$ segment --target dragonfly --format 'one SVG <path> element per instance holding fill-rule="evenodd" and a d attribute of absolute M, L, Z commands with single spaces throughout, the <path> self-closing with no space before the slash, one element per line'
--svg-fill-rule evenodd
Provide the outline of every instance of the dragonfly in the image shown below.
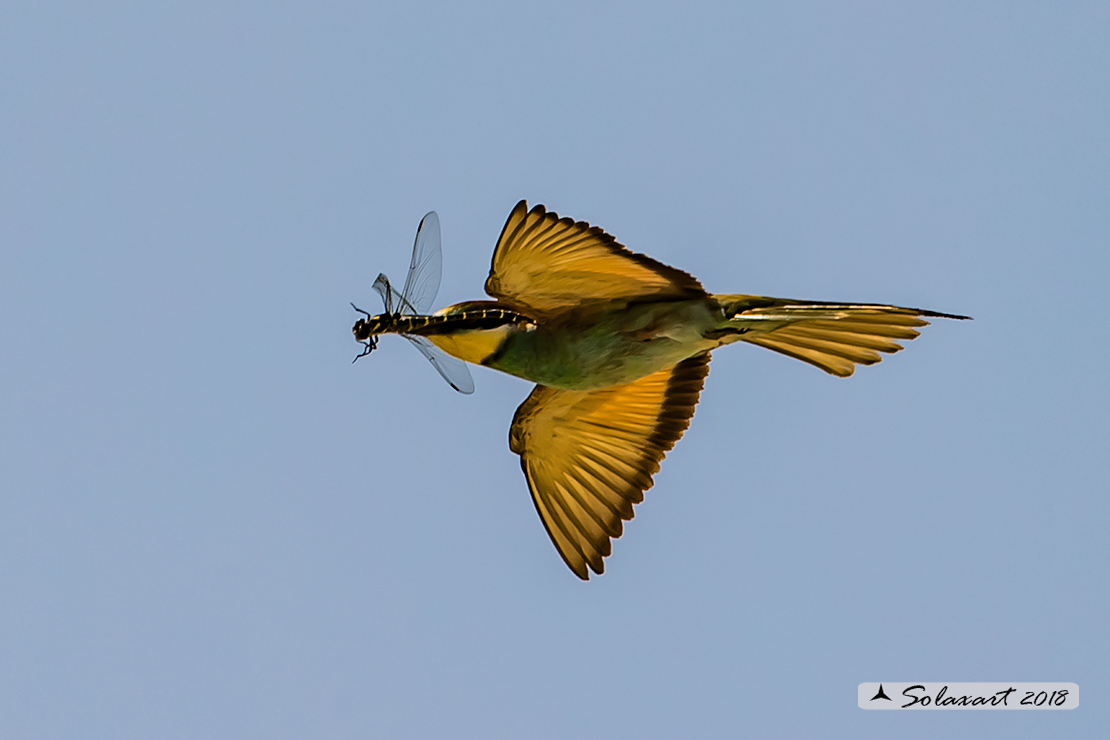
<path fill-rule="evenodd" d="M 437 213 L 433 210 L 423 217 L 418 227 L 409 269 L 403 289 L 399 296 L 392 288 L 389 279 L 383 272 L 379 274 L 371 287 L 379 293 L 384 305 L 384 313 L 376 316 L 358 308 L 352 301 L 351 306 L 366 317 L 357 321 L 353 330 L 356 338 L 365 348 L 352 362 L 368 355 L 378 346 L 377 334 L 393 332 L 399 333 L 412 343 L 454 389 L 462 393 L 471 394 L 475 389 L 472 377 L 465 363 L 445 353 L 425 337 L 400 330 L 410 322 L 428 312 L 434 301 L 442 280 L 442 254 L 440 225 Z"/>
<path fill-rule="evenodd" d="M 707 375 L 712 351 L 742 341 L 806 362 L 838 378 L 850 376 L 858 365 L 873 365 L 917 336 L 930 318 L 968 319 L 961 315 L 887 304 L 797 300 L 745 294 L 712 294 L 688 273 L 629 250 L 600 228 L 521 201 L 512 209 L 495 247 L 485 291 L 493 300 L 467 301 L 427 314 L 439 286 L 442 265 L 438 217 L 430 212 L 420 224 L 404 289 L 397 295 L 383 274 L 373 284 L 385 303 L 384 314 L 363 313 L 352 329 L 366 356 L 376 347 L 378 335 L 397 332 L 414 344 L 456 390 L 469 394 L 474 388 L 466 363 L 489 367 L 537 384 L 515 413 L 509 432 L 509 449 L 517 454 L 538 516 L 562 560 L 580 580 L 604 572 L 604 561 L 650 487 L 664 457 L 688 428 Z"/>

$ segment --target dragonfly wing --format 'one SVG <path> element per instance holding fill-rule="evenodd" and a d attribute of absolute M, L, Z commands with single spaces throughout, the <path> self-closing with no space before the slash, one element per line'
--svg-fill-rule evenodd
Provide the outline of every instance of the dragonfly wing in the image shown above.
<path fill-rule="evenodd" d="M 395 294 L 391 287 L 388 277 L 384 273 L 380 273 L 374 282 L 372 287 L 378 292 L 382 299 L 384 306 L 384 313 L 389 314 L 394 313 L 394 300 Z"/>
<path fill-rule="evenodd" d="M 404 334 L 405 338 L 409 340 L 431 363 L 448 383 L 456 390 L 465 394 L 470 394 L 474 392 L 475 386 L 468 368 L 464 362 L 447 354 L 434 345 L 425 337 L 414 335 Z"/>
<path fill-rule="evenodd" d="M 401 296 L 401 304 L 397 307 L 402 313 L 425 314 L 431 306 L 440 286 L 442 274 L 442 258 L 440 228 L 437 212 L 431 211 L 425 215 L 420 224 L 416 235 L 410 267 Z"/>

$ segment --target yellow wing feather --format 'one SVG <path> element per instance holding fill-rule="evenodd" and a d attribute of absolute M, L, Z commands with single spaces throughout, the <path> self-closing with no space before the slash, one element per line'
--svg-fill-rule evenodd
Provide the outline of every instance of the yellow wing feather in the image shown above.
<path fill-rule="evenodd" d="M 639 299 L 678 299 L 705 295 L 700 283 L 689 274 L 628 250 L 600 228 L 559 216 L 540 205 L 528 210 L 527 202 L 521 200 L 510 214 L 497 243 L 485 289 L 488 294 L 536 317 L 596 301 Z"/>
<path fill-rule="evenodd" d="M 708 353 L 685 360 L 673 368 L 649 375 L 628 384 L 588 391 L 566 391 L 538 385 L 517 411 L 510 432 L 510 449 L 521 456 L 521 462 L 536 509 L 556 549 L 573 572 L 585 581 L 591 570 L 599 575 L 604 570 L 603 559 L 611 553 L 611 539 L 621 536 L 624 521 L 633 519 L 633 505 L 641 502 L 663 457 L 687 429 L 708 371 Z"/>

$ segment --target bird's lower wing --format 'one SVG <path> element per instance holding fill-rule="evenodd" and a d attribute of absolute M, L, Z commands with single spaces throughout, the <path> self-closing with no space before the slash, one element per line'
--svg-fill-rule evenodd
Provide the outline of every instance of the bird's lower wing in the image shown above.
<path fill-rule="evenodd" d="M 677 442 L 689 424 L 708 370 L 709 354 L 703 354 L 628 384 L 588 391 L 566 391 L 538 385 L 517 411 L 510 432 L 510 448 L 519 455 L 534 503 L 551 540 L 571 570 L 582 579 L 589 579 L 588 568 L 599 574 L 604 570 L 603 558 L 611 553 L 611 539 L 621 536 L 623 521 L 633 518 L 633 505 L 641 502 L 664 455 Z"/>

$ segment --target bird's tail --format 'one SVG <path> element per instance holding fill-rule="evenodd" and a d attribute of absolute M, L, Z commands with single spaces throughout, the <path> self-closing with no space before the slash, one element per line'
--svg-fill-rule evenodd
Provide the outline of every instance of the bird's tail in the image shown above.
<path fill-rule="evenodd" d="M 845 377 L 852 374 L 856 364 L 870 365 L 880 361 L 883 353 L 892 353 L 903 349 L 898 342 L 912 340 L 920 334 L 916 329 L 930 323 L 922 317 L 935 318 L 966 319 L 970 317 L 920 309 L 878 304 L 853 304 L 795 300 L 746 295 L 713 295 L 722 312 L 722 322 L 716 333 L 725 343 L 739 340 L 765 347 L 814 365 L 834 375 Z"/>

